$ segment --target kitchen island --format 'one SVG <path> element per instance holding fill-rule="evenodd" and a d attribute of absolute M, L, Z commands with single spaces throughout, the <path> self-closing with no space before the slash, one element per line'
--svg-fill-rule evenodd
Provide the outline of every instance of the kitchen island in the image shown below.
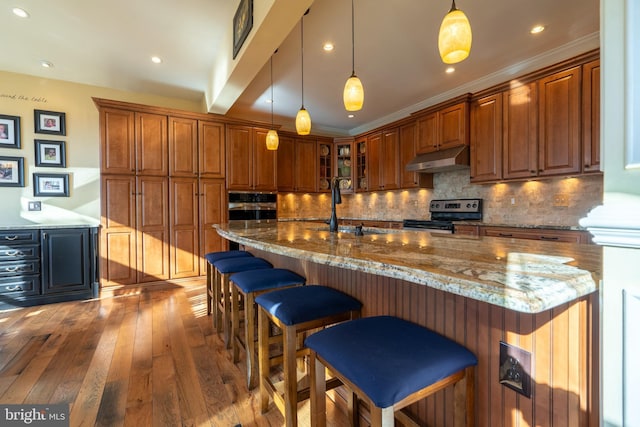
<path fill-rule="evenodd" d="M 383 314 L 395 315 L 426 326 L 465 345 L 479 357 L 476 388 L 477 408 L 477 425 L 570 425 L 585 426 L 598 424 L 598 284 L 600 276 L 601 250 L 598 246 L 489 237 L 470 237 L 415 231 L 368 229 L 362 237 L 350 232 L 329 233 L 326 225 L 309 222 L 288 221 L 284 222 L 222 224 L 217 226 L 218 234 L 281 267 L 289 268 L 307 277 L 307 281 L 339 289 L 363 301 L 363 316 Z M 500 384 L 500 345 L 502 341 L 531 353 L 531 368 L 526 368 L 531 378 L 531 397 L 526 397 Z M 453 404 L 453 392 L 446 390 L 412 406 L 412 414 L 424 425 L 451 426 L 450 411 L 445 410 Z"/>

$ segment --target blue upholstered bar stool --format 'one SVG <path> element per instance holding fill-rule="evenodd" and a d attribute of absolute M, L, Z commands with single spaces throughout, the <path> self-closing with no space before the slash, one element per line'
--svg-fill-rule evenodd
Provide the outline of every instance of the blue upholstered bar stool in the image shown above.
<path fill-rule="evenodd" d="M 476 356 L 464 347 L 437 333 L 414 323 L 390 316 L 379 316 L 358 319 L 351 322 L 346 322 L 318 332 L 306 338 L 305 343 L 311 350 L 311 426 L 326 426 L 325 399 L 325 367 L 368 404 L 371 414 L 371 426 L 394 426 L 394 412 L 446 387 L 455 384 L 454 411 L 454 425 L 474 426 L 474 393 Z M 404 425 L 410 424 L 417 425 L 406 414 L 395 413 Z"/>
<path fill-rule="evenodd" d="M 259 374 L 261 409 L 263 413 L 267 411 L 270 397 L 284 416 L 286 426 L 297 426 L 297 403 L 309 397 L 309 390 L 298 390 L 298 385 L 296 364 L 297 358 L 308 354 L 308 350 L 300 345 L 304 334 L 312 330 L 325 327 L 340 322 L 360 317 L 361 303 L 353 297 L 332 288 L 315 285 L 277 290 L 259 295 L 255 300 L 258 307 L 258 344 Z M 271 357 L 269 350 L 269 333 L 271 321 L 282 330 L 282 356 Z M 282 362 L 284 378 L 284 394 L 278 392 L 270 374 L 271 367 Z M 333 386 L 341 384 L 337 381 Z"/>
<path fill-rule="evenodd" d="M 306 278 L 288 269 L 275 268 L 267 270 L 247 271 L 233 274 L 230 278 L 232 292 L 231 297 L 231 313 L 233 362 L 236 363 L 239 359 L 239 346 L 242 341 L 246 351 L 247 379 L 248 388 L 253 389 L 256 385 L 258 377 L 257 355 L 255 343 L 256 322 L 255 305 L 255 297 L 272 290 L 305 285 Z M 243 297 L 244 333 L 241 332 L 240 323 L 240 300 L 239 296 Z"/>
<path fill-rule="evenodd" d="M 216 301 L 216 316 L 221 316 L 218 319 L 218 332 L 222 333 L 224 342 L 227 349 L 231 349 L 231 292 L 229 279 L 232 274 L 245 271 L 269 269 L 273 268 L 272 264 L 262 258 L 254 257 L 237 257 L 222 259 L 214 262 L 214 266 L 220 275 L 218 290 L 214 294 L 220 296 Z"/>
<path fill-rule="evenodd" d="M 219 274 L 213 265 L 217 261 L 223 259 L 241 257 L 248 257 L 253 256 L 250 252 L 238 250 L 231 250 L 227 251 L 212 252 L 205 254 L 205 259 L 207 260 L 206 279 L 207 305 L 207 314 L 212 315 L 214 308 L 214 301 L 217 301 L 217 297 L 215 294 L 216 290 L 219 289 L 219 285 L 213 284 L 219 282 Z M 218 317 L 214 315 L 213 320 L 214 329 L 218 327 Z"/>

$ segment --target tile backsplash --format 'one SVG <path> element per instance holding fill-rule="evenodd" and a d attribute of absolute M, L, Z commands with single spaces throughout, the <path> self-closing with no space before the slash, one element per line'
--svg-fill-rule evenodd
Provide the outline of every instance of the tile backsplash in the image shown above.
<path fill-rule="evenodd" d="M 463 170 L 434 174 L 434 189 L 418 189 L 351 194 L 342 194 L 342 204 L 337 206 L 337 213 L 339 218 L 354 218 L 372 220 L 390 220 L 399 221 L 406 218 L 430 219 L 428 207 L 431 199 L 471 198 L 482 198 L 484 205 L 484 222 L 489 224 L 526 225 L 577 226 L 579 220 L 602 201 L 603 181 L 601 174 L 581 176 L 574 178 L 563 178 L 481 185 L 469 183 L 469 170 Z M 278 197 L 278 214 L 280 218 L 330 218 L 331 197 L 329 193 L 307 194 L 281 193 Z"/>

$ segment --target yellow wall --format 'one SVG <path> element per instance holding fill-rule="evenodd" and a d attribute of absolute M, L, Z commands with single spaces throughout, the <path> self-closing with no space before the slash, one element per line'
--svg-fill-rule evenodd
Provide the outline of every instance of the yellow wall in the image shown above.
<path fill-rule="evenodd" d="M 21 149 L 16 149 L 0 147 L 0 156 L 24 157 L 24 175 L 25 187 L 0 187 L 0 202 L 4 206 L 0 215 L 0 225 L 16 225 L 32 223 L 44 224 L 85 221 L 100 221 L 99 152 L 99 115 L 91 97 L 103 98 L 184 110 L 202 112 L 204 104 L 137 93 L 124 92 L 103 88 L 4 72 L 0 72 L 0 114 L 20 117 L 21 133 Z M 32 173 L 70 173 L 70 197 L 34 197 Z M 66 168 L 35 167 L 34 139 L 66 141 Z M 36 109 L 66 113 L 66 136 L 34 134 L 34 113 Z M 42 202 L 42 212 L 27 212 L 27 201 L 38 200 Z"/>

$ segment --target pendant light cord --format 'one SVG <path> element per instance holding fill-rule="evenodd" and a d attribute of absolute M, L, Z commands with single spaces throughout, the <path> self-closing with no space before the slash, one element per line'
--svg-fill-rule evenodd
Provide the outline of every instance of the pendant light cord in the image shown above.
<path fill-rule="evenodd" d="M 303 27 L 304 15 L 301 19 L 301 94 L 302 108 L 304 108 L 304 46 L 304 32 Z"/>
<path fill-rule="evenodd" d="M 273 54 L 270 59 L 270 72 L 271 92 L 271 127 L 273 130 L 273 105 L 274 101 L 273 92 Z"/>
<path fill-rule="evenodd" d="M 352 5 L 352 76 L 355 75 L 355 43 L 354 38 L 355 40 L 354 19 L 354 0 L 351 1 Z"/>

